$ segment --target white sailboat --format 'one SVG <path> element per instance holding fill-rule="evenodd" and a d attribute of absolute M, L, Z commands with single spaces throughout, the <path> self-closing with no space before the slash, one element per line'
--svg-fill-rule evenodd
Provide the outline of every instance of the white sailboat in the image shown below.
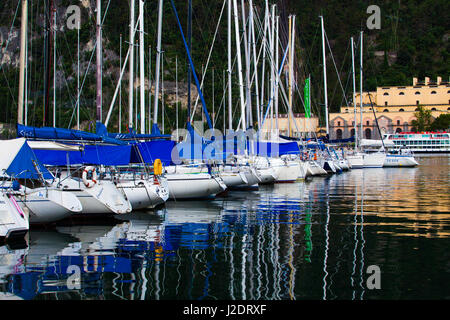
<path fill-rule="evenodd" d="M 60 173 L 60 177 L 57 181 L 57 185 L 59 189 L 65 192 L 71 192 L 76 195 L 82 205 L 82 211 L 79 213 L 73 215 L 75 216 L 79 216 L 87 214 L 99 214 L 103 215 L 124 214 L 132 211 L 132 207 L 130 202 L 126 197 L 124 193 L 117 188 L 113 181 L 100 179 L 96 181 L 96 168 L 92 167 L 80 167 L 75 172 L 71 172 L 64 170 Z M 80 172 L 82 168 L 83 168 L 82 172 L 90 172 L 92 175 L 92 179 L 75 176 L 81 173 Z"/>

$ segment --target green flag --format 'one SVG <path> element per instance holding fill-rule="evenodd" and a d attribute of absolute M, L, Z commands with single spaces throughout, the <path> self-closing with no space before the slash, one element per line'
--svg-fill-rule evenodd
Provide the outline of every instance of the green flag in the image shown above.
<path fill-rule="evenodd" d="M 311 114 L 310 111 L 310 78 L 307 78 L 305 82 L 304 93 L 305 112 L 305 116 L 306 118 L 310 118 Z"/>

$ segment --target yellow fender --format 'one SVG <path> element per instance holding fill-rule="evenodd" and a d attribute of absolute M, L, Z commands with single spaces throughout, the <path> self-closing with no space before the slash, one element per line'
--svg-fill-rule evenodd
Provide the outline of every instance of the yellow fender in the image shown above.
<path fill-rule="evenodd" d="M 160 159 L 156 159 L 153 166 L 154 166 L 154 173 L 155 177 L 157 175 L 162 175 L 162 163 Z"/>

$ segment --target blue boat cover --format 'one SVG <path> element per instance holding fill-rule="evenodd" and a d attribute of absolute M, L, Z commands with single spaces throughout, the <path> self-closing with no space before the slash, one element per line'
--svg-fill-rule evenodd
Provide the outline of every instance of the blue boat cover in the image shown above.
<path fill-rule="evenodd" d="M 128 165 L 130 161 L 132 145 L 115 146 L 95 145 L 86 145 L 83 151 L 46 150 L 34 150 L 37 157 L 43 164 L 48 165 L 62 166 L 69 165 L 104 165 L 108 166 L 121 165 Z"/>
<path fill-rule="evenodd" d="M 167 166 L 172 164 L 172 151 L 176 145 L 176 141 L 166 140 L 156 140 L 152 141 L 141 142 L 133 145 L 131 152 L 130 163 L 143 163 L 152 165 L 156 159 L 160 159 L 163 165 Z M 175 156 L 177 154 L 175 151 Z"/>
<path fill-rule="evenodd" d="M 53 177 L 50 173 L 39 161 L 37 157 L 24 138 L 20 138 L 18 139 L 0 141 L 0 148 L 2 151 L 2 156 L 0 160 L 0 170 L 9 176 L 18 179 L 40 179 L 42 173 L 43 179 L 52 179 Z"/>
<path fill-rule="evenodd" d="M 76 130 L 66 129 L 62 128 L 44 127 L 40 128 L 21 125 L 22 124 L 17 124 L 17 136 L 21 137 L 38 139 L 57 140 L 72 140 L 91 141 L 95 141 L 115 144 L 120 145 L 125 145 L 126 143 L 122 141 L 115 139 L 110 138 L 106 136 L 102 136 L 93 133 Z"/>

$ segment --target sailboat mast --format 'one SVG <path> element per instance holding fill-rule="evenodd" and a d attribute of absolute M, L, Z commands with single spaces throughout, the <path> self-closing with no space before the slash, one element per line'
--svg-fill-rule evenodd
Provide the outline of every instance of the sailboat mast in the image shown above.
<path fill-rule="evenodd" d="M 188 48 L 189 52 L 191 52 L 192 46 L 192 0 L 188 0 L 188 28 L 187 26 Z M 188 97 L 187 106 L 187 121 L 190 122 L 191 116 L 191 91 L 192 71 L 191 66 L 189 62 L 188 63 L 188 92 L 187 99 Z"/>
<path fill-rule="evenodd" d="M 362 141 L 363 135 L 363 86 L 363 31 L 361 31 L 360 36 L 360 141 Z"/>
<path fill-rule="evenodd" d="M 129 59 L 129 112 L 129 122 L 128 127 L 131 128 L 133 127 L 133 107 L 134 75 L 134 39 L 135 17 L 135 0 L 130 0 L 130 38 L 129 43 L 130 47 L 129 50 L 130 54 Z"/>
<path fill-rule="evenodd" d="M 23 112 L 24 108 L 24 93 L 26 89 L 25 86 L 25 70 L 26 56 L 25 58 L 26 52 L 27 35 L 28 7 L 28 0 L 22 0 L 22 7 L 21 30 L 21 36 L 20 59 L 20 66 L 19 85 L 18 108 L 18 118 L 17 120 L 18 124 L 23 124 L 23 120 L 24 116 Z"/>
<path fill-rule="evenodd" d="M 262 60 L 261 91 L 260 104 L 261 108 L 259 118 L 260 116 L 260 120 L 262 120 L 262 114 L 264 110 L 264 100 L 265 78 L 265 66 L 266 60 L 267 40 L 268 18 L 268 4 L 267 0 L 265 2 L 265 5 L 264 27 L 263 33 L 262 44 L 263 55 Z M 262 121 L 258 127 L 258 133 L 261 129 L 260 125 L 262 125 Z"/>
<path fill-rule="evenodd" d="M 122 123 L 122 91 L 121 78 L 119 81 L 119 133 L 121 133 Z M 122 72 L 122 34 L 120 34 L 120 44 L 119 53 L 120 59 L 119 57 L 120 63 L 120 69 Z"/>
<path fill-rule="evenodd" d="M 241 9 L 243 29 L 244 54 L 245 60 L 245 84 L 246 104 L 246 108 L 247 122 L 249 126 L 251 126 L 252 120 L 252 109 L 251 96 L 250 89 L 251 91 L 250 82 L 250 64 L 249 53 L 250 35 L 247 35 L 247 29 L 245 9 L 245 5 L 244 0 L 241 0 Z"/>
<path fill-rule="evenodd" d="M 278 114 L 279 108 L 279 71 L 278 73 L 279 67 L 279 16 L 276 16 L 275 43 L 274 41 L 275 51 L 275 70 L 274 68 L 275 76 L 275 95 L 274 99 L 275 107 L 276 129 L 276 134 L 278 137 L 279 131 L 279 112 Z"/>
<path fill-rule="evenodd" d="M 256 40 L 255 36 L 254 19 L 254 11 L 253 4 L 252 0 L 250 0 L 249 5 L 250 6 L 249 11 L 250 26 L 251 30 L 250 32 L 251 40 L 253 55 L 253 60 L 255 75 L 255 91 L 256 105 L 257 119 L 258 129 L 260 126 L 261 121 L 260 116 L 259 95 L 259 89 L 258 70 L 257 61 Z"/>
<path fill-rule="evenodd" d="M 227 69 L 228 77 L 228 126 L 229 130 L 233 130 L 232 123 L 232 61 L 231 56 L 232 34 L 232 0 L 228 0 L 228 35 L 227 39 L 228 53 L 228 71 Z"/>
<path fill-rule="evenodd" d="M 324 104 L 325 112 L 326 130 L 327 136 L 329 135 L 328 108 L 327 86 L 326 62 L 325 43 L 325 34 L 323 16 L 320 16 L 321 22 L 322 37 L 323 57 L 323 64 L 324 84 L 324 99 L 325 106 Z"/>
<path fill-rule="evenodd" d="M 289 70 L 288 77 L 289 75 L 288 81 L 289 79 L 288 86 L 288 92 L 289 104 L 288 109 L 289 107 L 288 118 L 288 122 L 289 136 L 293 136 L 291 134 L 291 116 L 292 96 L 292 61 L 293 57 L 292 38 L 292 15 L 290 15 L 289 18 L 289 34 L 288 38 L 289 54 Z"/>
<path fill-rule="evenodd" d="M 241 51 L 240 44 L 239 25 L 238 14 L 237 1 L 233 0 L 234 17 L 235 23 L 235 29 L 236 45 L 237 53 L 238 73 L 239 85 L 240 89 L 241 111 L 241 127 L 244 132 L 246 130 L 245 107 L 244 92 L 243 88 L 244 84 L 243 83 L 242 68 Z"/>
<path fill-rule="evenodd" d="M 56 127 L 56 10 L 54 10 L 53 15 L 53 39 L 54 43 L 53 58 L 53 127 Z"/>
<path fill-rule="evenodd" d="M 139 48 L 140 56 L 140 60 L 139 64 L 140 70 L 140 130 L 141 134 L 145 134 L 145 119 L 146 121 L 145 112 L 145 86 L 144 88 L 145 82 L 145 75 L 144 52 L 144 48 L 145 50 L 144 43 L 144 0 L 139 0 L 139 5 L 140 39 L 140 44 Z"/>
<path fill-rule="evenodd" d="M 161 59 L 161 44 L 162 22 L 162 14 L 163 0 L 159 0 L 158 17 L 158 22 L 157 45 L 156 49 L 157 53 L 156 61 L 155 82 L 155 94 L 154 105 L 153 124 L 156 125 L 157 123 L 158 110 L 159 94 L 160 71 Z"/>
<path fill-rule="evenodd" d="M 354 51 L 354 41 L 353 37 L 351 37 L 351 41 L 352 59 L 352 68 L 353 88 L 353 97 L 352 102 L 353 100 L 354 116 L 354 129 L 355 145 L 355 149 L 356 151 L 358 147 L 357 130 L 357 125 L 356 120 L 357 116 L 356 111 L 356 100 L 355 102 L 356 94 L 356 89 L 355 70 Z"/>
<path fill-rule="evenodd" d="M 97 15 L 96 38 L 97 45 L 96 50 L 96 79 L 96 101 L 97 117 L 97 121 L 102 121 L 102 45 L 101 22 L 101 0 L 97 0 Z"/>
<path fill-rule="evenodd" d="M 80 21 L 78 21 L 77 30 L 77 130 L 80 130 Z"/>
<path fill-rule="evenodd" d="M 52 60 L 50 58 L 52 54 L 53 35 L 51 31 L 51 27 L 53 19 L 53 0 L 49 0 L 48 7 L 46 7 L 46 12 L 44 20 L 45 22 L 45 49 L 44 57 L 45 70 L 44 89 L 44 97 L 43 120 L 43 126 L 46 126 L 48 122 L 49 112 L 49 99 L 51 71 L 52 68 L 51 63 Z"/>

